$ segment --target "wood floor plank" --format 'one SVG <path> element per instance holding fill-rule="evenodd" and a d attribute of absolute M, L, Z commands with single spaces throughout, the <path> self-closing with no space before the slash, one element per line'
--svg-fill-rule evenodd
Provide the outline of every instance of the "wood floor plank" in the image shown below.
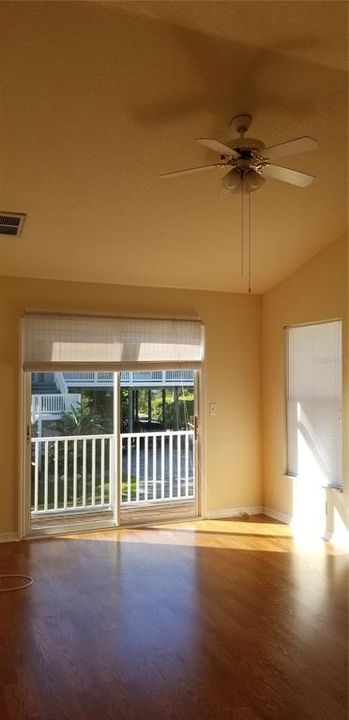
<path fill-rule="evenodd" d="M 0 546 L 0 573 L 19 572 L 31 574 L 35 582 L 28 590 L 0 594 L 0 720 L 267 720 L 347 720 L 347 556 L 321 541 L 309 548 L 299 545 L 288 527 L 264 517 L 254 517 L 247 521 L 225 520 L 192 522 L 71 535 Z"/>

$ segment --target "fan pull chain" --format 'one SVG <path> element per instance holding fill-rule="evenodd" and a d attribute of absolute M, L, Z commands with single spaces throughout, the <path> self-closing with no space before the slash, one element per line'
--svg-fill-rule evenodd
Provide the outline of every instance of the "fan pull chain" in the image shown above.
<path fill-rule="evenodd" d="M 248 275 L 249 285 L 248 292 L 250 293 L 252 292 L 251 283 L 251 191 L 249 194 L 249 226 L 248 247 Z"/>
<path fill-rule="evenodd" d="M 252 293 L 252 258 L 251 235 L 251 219 L 252 215 L 251 206 L 251 192 L 248 192 L 248 294 Z M 245 229 L 244 206 L 244 176 L 242 173 L 241 180 L 241 274 L 243 277 L 245 273 L 244 262 L 244 251 Z"/>
<path fill-rule="evenodd" d="M 244 275 L 244 192 L 243 194 L 244 186 L 244 176 L 242 173 L 241 180 L 241 272 L 242 278 Z"/>

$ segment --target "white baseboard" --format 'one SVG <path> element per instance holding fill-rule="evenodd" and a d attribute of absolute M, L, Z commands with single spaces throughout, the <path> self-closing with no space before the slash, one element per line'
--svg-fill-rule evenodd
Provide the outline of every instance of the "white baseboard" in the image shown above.
<path fill-rule="evenodd" d="M 208 511 L 206 515 L 206 519 L 220 519 L 234 517 L 239 517 L 241 514 L 246 513 L 250 515 L 255 515 L 263 513 L 263 506 L 253 506 L 251 507 L 239 507 L 222 509 L 220 510 Z"/>
<path fill-rule="evenodd" d="M 208 511 L 206 515 L 207 519 L 220 519 L 234 517 L 238 517 L 244 513 L 251 515 L 263 514 L 287 524 L 292 524 L 292 516 L 285 514 L 266 506 L 250 506 L 246 507 L 240 507 L 228 508 L 212 511 Z"/>
<path fill-rule="evenodd" d="M 0 543 L 2 543 L 18 541 L 19 538 L 18 537 L 17 533 L 13 532 L 8 533 L 0 534 Z"/>
<path fill-rule="evenodd" d="M 293 519 L 291 515 L 288 515 L 273 509 L 267 506 L 263 506 L 265 507 L 262 510 L 263 514 L 264 514 L 283 523 L 291 525 Z"/>

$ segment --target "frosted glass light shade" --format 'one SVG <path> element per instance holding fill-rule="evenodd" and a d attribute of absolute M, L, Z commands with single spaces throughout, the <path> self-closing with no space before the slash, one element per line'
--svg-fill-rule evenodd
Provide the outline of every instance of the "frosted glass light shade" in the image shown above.
<path fill-rule="evenodd" d="M 243 183 L 241 175 L 238 169 L 232 169 L 222 180 L 222 184 L 225 189 L 232 193 L 237 193 L 243 191 L 243 195 L 257 190 L 265 183 L 265 179 L 260 174 L 253 170 L 249 170 L 244 176 Z"/>

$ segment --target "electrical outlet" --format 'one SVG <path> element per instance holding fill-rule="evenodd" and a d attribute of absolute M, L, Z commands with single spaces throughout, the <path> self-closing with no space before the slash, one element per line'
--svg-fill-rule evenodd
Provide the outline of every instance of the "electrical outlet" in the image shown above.
<path fill-rule="evenodd" d="M 212 416 L 216 416 L 217 414 L 217 404 L 215 403 L 209 403 L 209 414 Z"/>

